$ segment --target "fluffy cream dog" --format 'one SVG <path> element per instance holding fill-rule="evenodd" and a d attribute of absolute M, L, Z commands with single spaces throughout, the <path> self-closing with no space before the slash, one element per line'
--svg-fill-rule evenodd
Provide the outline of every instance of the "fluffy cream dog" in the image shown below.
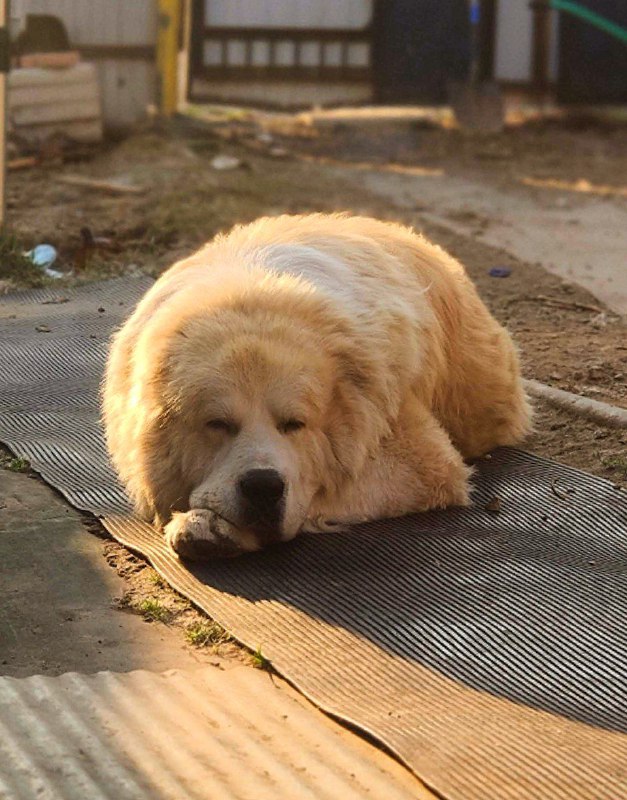
<path fill-rule="evenodd" d="M 104 417 L 110 454 L 139 514 L 163 526 L 171 546 L 184 557 L 228 556 L 258 549 L 271 542 L 292 539 L 300 530 L 326 530 L 349 523 L 468 503 L 470 469 L 463 461 L 521 439 L 529 428 L 529 408 L 521 386 L 517 354 L 508 333 L 491 317 L 459 262 L 408 229 L 371 219 L 338 215 L 268 217 L 223 235 L 163 273 L 113 340 L 104 385 Z"/>

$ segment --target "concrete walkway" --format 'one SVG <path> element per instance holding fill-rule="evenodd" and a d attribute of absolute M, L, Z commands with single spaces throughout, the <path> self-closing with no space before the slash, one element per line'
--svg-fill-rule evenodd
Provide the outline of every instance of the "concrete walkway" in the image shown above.
<path fill-rule="evenodd" d="M 414 209 L 425 219 L 445 226 L 461 234 L 478 238 L 485 244 L 505 250 L 523 261 L 540 264 L 548 270 L 587 289 L 616 313 L 627 314 L 627 202 L 597 197 L 592 194 L 546 189 L 537 198 L 523 187 L 516 190 L 506 190 L 443 173 L 423 175 L 412 173 L 410 169 L 404 175 L 401 167 L 395 172 L 379 170 L 373 165 L 372 169 L 353 169 L 346 167 L 367 189 L 390 200 L 396 206 Z"/>
<path fill-rule="evenodd" d="M 103 541 L 87 532 L 80 515 L 38 479 L 22 474 L 0 470 L 0 659 L 0 674 L 21 677 L 36 674 L 57 675 L 67 671 L 94 672 L 107 669 L 123 672 L 134 669 L 198 668 L 203 662 L 191 648 L 186 648 L 182 634 L 163 625 L 146 624 L 141 616 L 116 609 L 114 600 L 124 592 L 124 582 L 106 562 L 103 556 Z"/>

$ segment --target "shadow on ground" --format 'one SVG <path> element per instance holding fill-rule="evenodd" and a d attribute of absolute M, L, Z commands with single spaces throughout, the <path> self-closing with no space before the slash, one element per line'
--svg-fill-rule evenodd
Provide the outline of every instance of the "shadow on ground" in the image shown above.
<path fill-rule="evenodd" d="M 294 607 L 335 627 L 343 627 L 396 656 L 422 664 L 474 688 L 530 706 L 610 730 L 627 731 L 625 658 L 627 642 L 624 626 L 627 573 L 627 498 L 610 483 L 544 461 L 528 459 L 514 451 L 501 451 L 481 465 L 473 507 L 374 523 L 348 533 L 303 537 L 260 554 L 190 569 L 198 578 L 215 589 L 256 602 L 269 600 Z M 500 498 L 501 513 L 486 512 L 485 506 L 492 497 Z"/>

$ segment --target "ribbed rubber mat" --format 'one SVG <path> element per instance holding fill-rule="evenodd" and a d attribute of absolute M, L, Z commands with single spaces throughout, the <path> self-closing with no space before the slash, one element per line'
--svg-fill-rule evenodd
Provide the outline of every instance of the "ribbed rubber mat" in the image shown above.
<path fill-rule="evenodd" d="M 124 279 L 66 291 L 41 290 L 0 299 L 0 437 L 79 507 L 99 515 L 116 539 L 147 556 L 164 577 L 245 643 L 261 650 L 277 669 L 326 711 L 367 731 L 389 747 L 432 788 L 451 800 L 591 798 L 613 800 L 627 793 L 627 497 L 608 482 L 516 450 L 501 450 L 478 465 L 473 507 L 372 524 L 349 533 L 305 536 L 260 554 L 189 568 L 178 561 L 151 527 L 130 517 L 126 500 L 107 463 L 97 416 L 97 388 L 109 335 L 148 285 L 146 279 Z M 501 499 L 501 512 L 493 515 L 484 508 L 493 495 Z"/>

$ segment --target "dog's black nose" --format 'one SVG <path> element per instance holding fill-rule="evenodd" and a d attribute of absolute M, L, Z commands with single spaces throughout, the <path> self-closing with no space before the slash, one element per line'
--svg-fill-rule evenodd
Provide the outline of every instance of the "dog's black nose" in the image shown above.
<path fill-rule="evenodd" d="M 278 506 L 285 493 L 285 482 L 277 471 L 270 469 L 254 469 L 246 473 L 239 481 L 239 488 L 242 495 L 252 507 L 261 510 L 270 511 Z"/>

